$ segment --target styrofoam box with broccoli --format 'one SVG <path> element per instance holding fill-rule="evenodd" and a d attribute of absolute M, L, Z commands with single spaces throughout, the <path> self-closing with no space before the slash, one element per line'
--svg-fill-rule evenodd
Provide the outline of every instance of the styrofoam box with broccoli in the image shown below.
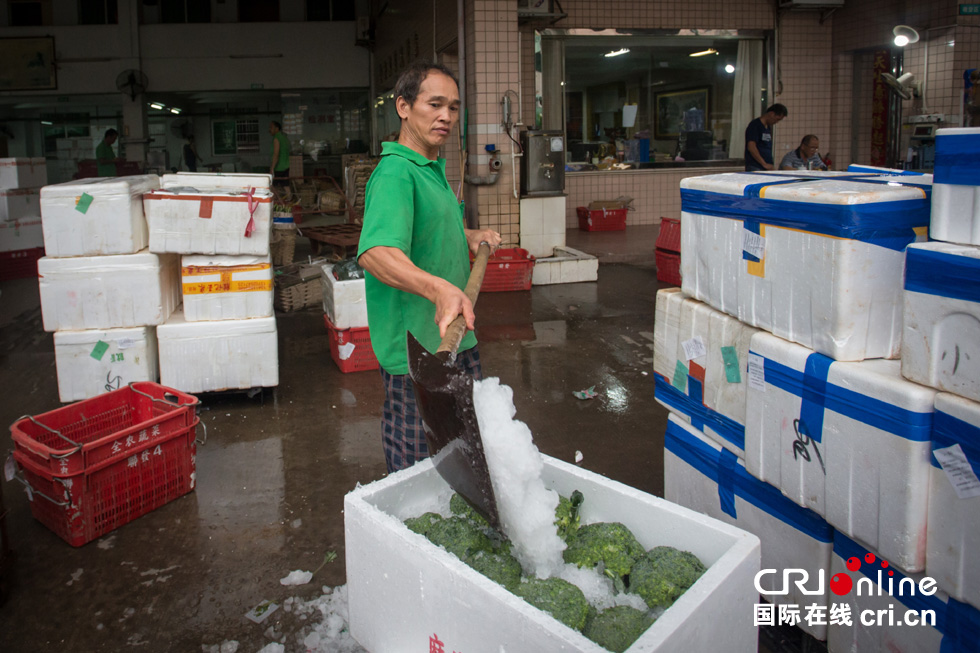
<path fill-rule="evenodd" d="M 561 621 L 583 623 L 585 609 L 553 611 L 558 618 L 535 607 L 510 590 L 526 595 L 541 590 L 555 595 L 555 603 L 565 603 L 560 583 L 534 588 L 525 581 L 515 585 L 517 570 L 509 570 L 503 555 L 482 570 L 499 579 L 498 583 L 479 572 L 480 562 L 467 564 L 419 532 L 426 526 L 410 520 L 430 512 L 449 515 L 451 489 L 428 460 L 352 492 L 345 497 L 345 518 L 350 629 L 354 638 L 369 651 L 415 651 L 438 646 L 447 651 L 479 652 L 562 651 L 597 653 L 608 650 Z M 543 484 L 566 499 L 578 491 L 584 496 L 579 515 L 581 525 L 618 522 L 629 530 L 652 562 L 665 551 L 651 552 L 657 547 L 670 547 L 693 554 L 706 568 L 699 578 L 665 610 L 655 612 L 656 620 L 626 649 L 629 653 L 686 650 L 707 650 L 724 642 L 725 651 L 756 651 L 758 630 L 753 624 L 752 606 L 758 598 L 752 582 L 760 567 L 760 543 L 754 535 L 556 459 L 543 456 Z M 616 565 L 607 559 L 607 572 Z"/>

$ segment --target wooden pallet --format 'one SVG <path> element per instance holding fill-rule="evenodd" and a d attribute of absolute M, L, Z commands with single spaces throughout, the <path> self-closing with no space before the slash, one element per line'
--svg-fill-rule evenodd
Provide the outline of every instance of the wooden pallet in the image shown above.
<path fill-rule="evenodd" d="M 300 234 L 310 240 L 313 255 L 317 255 L 325 248 L 331 249 L 333 254 L 341 259 L 355 256 L 360 236 L 361 226 L 357 224 L 340 224 L 335 225 L 300 228 Z"/>

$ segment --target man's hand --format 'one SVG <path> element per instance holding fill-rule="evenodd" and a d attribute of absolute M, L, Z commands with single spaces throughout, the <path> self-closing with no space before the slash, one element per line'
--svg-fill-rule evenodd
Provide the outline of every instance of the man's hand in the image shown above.
<path fill-rule="evenodd" d="M 500 234 L 490 229 L 474 230 L 465 229 L 465 233 L 470 250 L 475 254 L 478 252 L 479 247 L 482 242 L 487 242 L 491 249 L 491 254 L 499 247 L 502 241 Z"/>
<path fill-rule="evenodd" d="M 445 337 L 447 328 L 457 316 L 462 315 L 469 330 L 475 330 L 475 315 L 472 303 L 466 295 L 460 289 L 448 282 L 444 282 L 444 286 L 439 288 L 434 299 L 435 309 L 435 321 L 439 327 L 440 338 Z"/>
<path fill-rule="evenodd" d="M 765 170 L 772 170 L 774 169 L 774 165 L 763 161 L 762 165 Z"/>

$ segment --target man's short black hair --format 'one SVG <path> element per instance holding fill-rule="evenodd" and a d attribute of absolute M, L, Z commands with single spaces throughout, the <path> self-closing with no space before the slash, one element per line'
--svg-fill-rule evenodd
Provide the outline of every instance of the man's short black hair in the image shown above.
<path fill-rule="evenodd" d="M 117 130 L 113 128 L 108 128 L 104 134 L 104 138 L 108 138 L 112 136 L 118 136 L 118 132 Z"/>
<path fill-rule="evenodd" d="M 807 145 L 811 140 L 814 140 L 818 138 L 815 134 L 806 134 L 801 141 L 800 145 L 803 146 Z"/>
<path fill-rule="evenodd" d="M 278 130 L 281 131 L 282 131 L 282 127 L 280 122 L 276 121 L 271 121 L 271 124 L 275 125 Z"/>
<path fill-rule="evenodd" d="M 772 112 L 778 116 L 784 117 L 788 116 L 788 111 L 786 107 L 781 104 L 777 103 L 770 106 L 766 109 L 766 113 Z"/>
<path fill-rule="evenodd" d="M 421 84 L 431 71 L 435 71 L 451 78 L 458 88 L 459 84 L 453 72 L 445 66 L 427 61 L 422 60 L 412 64 L 400 74 L 394 89 L 395 98 L 401 97 L 405 99 L 410 106 L 414 105 L 420 91 Z"/>

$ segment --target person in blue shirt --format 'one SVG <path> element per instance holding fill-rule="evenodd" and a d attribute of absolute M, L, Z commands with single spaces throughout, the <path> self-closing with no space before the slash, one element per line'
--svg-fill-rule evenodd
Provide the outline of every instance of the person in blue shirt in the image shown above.
<path fill-rule="evenodd" d="M 819 146 L 819 140 L 815 134 L 809 134 L 804 136 L 799 147 L 787 153 L 780 162 L 780 170 L 828 170 L 828 166 L 820 156 L 818 152 Z"/>
<path fill-rule="evenodd" d="M 744 154 L 746 171 L 769 170 L 774 170 L 772 148 L 772 127 L 788 115 L 788 110 L 784 105 L 776 103 L 770 106 L 763 115 L 751 121 L 745 131 L 745 150 Z"/>

